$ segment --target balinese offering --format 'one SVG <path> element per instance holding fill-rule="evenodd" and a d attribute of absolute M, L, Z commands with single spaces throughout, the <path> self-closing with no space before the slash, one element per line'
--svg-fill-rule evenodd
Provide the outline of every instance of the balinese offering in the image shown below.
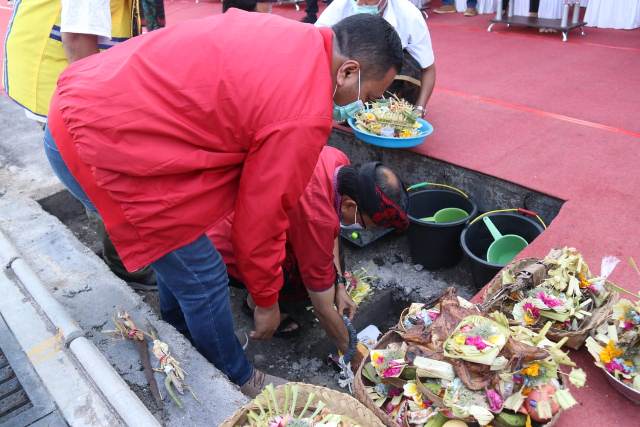
<path fill-rule="evenodd" d="M 352 397 L 339 392 L 321 387 L 298 383 L 289 383 L 276 388 L 270 384 L 253 400 L 244 406 L 229 419 L 223 423 L 221 427 L 359 427 L 378 427 L 382 425 L 378 419 L 366 408 Z"/>
<path fill-rule="evenodd" d="M 614 306 L 612 315 L 608 322 L 600 326 L 595 332 L 594 337 L 589 337 L 586 342 L 587 348 L 595 360 L 597 365 L 608 373 L 610 378 L 626 388 L 617 388 L 632 400 L 640 404 L 640 302 L 633 303 L 626 299 L 621 299 Z"/>
<path fill-rule="evenodd" d="M 510 326 L 506 317 L 498 311 L 486 316 L 475 306 L 457 297 L 454 288 L 448 288 L 435 308 L 429 309 L 415 304 L 410 307 L 400 325 L 408 327 L 400 332 L 391 332 L 384 336 L 361 367 L 356 378 L 356 396 L 375 412 L 388 426 L 418 426 L 439 427 L 455 421 L 456 425 L 532 426 L 549 424 L 563 411 L 577 404 L 567 387 L 568 382 L 580 387 L 584 385 L 586 377 L 581 369 L 572 369 L 570 374 L 561 372 L 560 366 L 576 367 L 561 347 L 566 340 L 556 343 L 545 337 L 551 325 L 549 321 L 538 333 L 518 325 Z"/>
<path fill-rule="evenodd" d="M 542 260 L 529 259 L 518 261 L 505 268 L 490 284 L 484 299 L 483 307 L 486 311 L 498 309 L 509 318 L 511 324 L 523 326 L 539 331 L 547 322 L 553 322 L 548 335 L 557 340 L 568 337 L 567 347 L 576 349 L 581 346 L 591 330 L 604 322 L 617 298 L 616 286 L 607 282 L 607 278 L 617 263 L 617 259 L 610 257 L 604 258 L 601 276 L 593 276 L 582 256 L 575 248 L 554 249 Z"/>
<path fill-rule="evenodd" d="M 414 110 L 414 106 L 405 100 L 394 97 L 379 100 L 367 103 L 364 109 L 355 115 L 355 119 L 357 128 L 365 132 L 380 136 L 402 138 L 408 138 L 420 135 L 420 123 L 418 120 L 419 116 Z"/>

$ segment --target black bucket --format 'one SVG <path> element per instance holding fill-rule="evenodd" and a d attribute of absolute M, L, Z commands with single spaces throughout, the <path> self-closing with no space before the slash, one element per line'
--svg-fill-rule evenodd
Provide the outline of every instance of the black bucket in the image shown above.
<path fill-rule="evenodd" d="M 460 235 L 469 221 L 477 215 L 477 205 L 460 191 L 445 189 L 431 189 L 409 192 L 408 214 L 410 225 L 408 232 L 409 245 L 411 257 L 415 264 L 421 264 L 426 270 L 433 270 L 451 267 L 457 264 L 462 257 L 462 251 L 459 243 Z M 455 222 L 447 223 L 438 223 L 423 221 L 419 218 L 432 217 L 437 210 L 453 207 L 462 209 L 469 213 L 469 217 Z"/>
<path fill-rule="evenodd" d="M 488 248 L 493 241 L 491 234 L 482 220 L 477 220 L 467 226 L 460 236 L 460 240 L 462 248 L 465 254 L 470 260 L 472 274 L 474 282 L 477 288 L 481 288 L 485 285 L 502 269 L 502 265 L 489 263 L 486 258 Z M 529 244 L 544 231 L 542 224 L 538 221 L 529 217 L 515 213 L 492 213 L 487 215 L 502 234 L 515 234 L 523 237 Z"/>

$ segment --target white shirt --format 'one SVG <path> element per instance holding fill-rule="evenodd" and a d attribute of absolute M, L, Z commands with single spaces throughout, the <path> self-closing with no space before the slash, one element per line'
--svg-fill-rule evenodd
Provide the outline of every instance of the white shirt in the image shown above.
<path fill-rule="evenodd" d="M 429 31 L 421 11 L 416 8 L 409 0 L 389 0 L 382 17 L 395 28 L 401 39 L 402 46 L 420 65 L 423 69 L 432 65 L 435 60 Z M 333 26 L 341 20 L 352 15 L 356 14 L 356 0 L 333 0 L 320 16 L 315 25 L 320 26 Z"/>
<path fill-rule="evenodd" d="M 98 44 L 107 44 L 111 39 L 111 19 L 110 0 L 61 0 L 61 32 L 98 35 Z"/>

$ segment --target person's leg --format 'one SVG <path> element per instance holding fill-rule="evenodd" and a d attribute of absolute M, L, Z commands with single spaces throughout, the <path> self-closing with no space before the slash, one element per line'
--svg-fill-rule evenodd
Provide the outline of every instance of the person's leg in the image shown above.
<path fill-rule="evenodd" d="M 70 193 L 84 205 L 87 210 L 94 212 L 96 212 L 95 208 L 84 191 L 69 170 L 63 159 L 51 134 L 47 126 L 44 130 L 44 147 L 46 156 L 54 173 L 65 186 Z"/>
<path fill-rule="evenodd" d="M 442 6 L 439 7 L 435 9 L 433 9 L 433 12 L 438 14 L 451 13 L 456 13 L 456 8 L 454 4 L 454 0 L 442 0 Z"/>
<path fill-rule="evenodd" d="M 137 285 L 132 287 L 144 290 L 151 290 L 155 288 L 155 278 L 152 270 L 148 267 L 133 273 L 129 273 L 122 263 L 113 245 L 104 229 L 104 226 L 95 208 L 82 188 L 70 172 L 61 156 L 54 139 L 47 126 L 44 131 L 44 145 L 45 153 L 54 173 L 58 178 L 67 188 L 69 192 L 85 206 L 90 222 L 95 228 L 97 233 L 103 244 L 103 260 L 116 275 L 126 281 Z"/>
<path fill-rule="evenodd" d="M 475 16 L 478 14 L 477 11 L 477 0 L 467 0 L 467 7 L 464 13 L 464 16 L 469 17 Z"/>
<path fill-rule="evenodd" d="M 228 278 L 225 266 L 220 255 L 207 236 L 203 235 L 195 241 L 169 253 L 151 264 L 162 286 L 161 294 L 165 294 L 165 288 L 179 304 L 194 344 L 203 355 L 219 369 L 227 375 L 231 381 L 239 385 L 245 384 L 252 376 L 253 368 L 247 359 L 239 342 L 235 335 L 229 300 Z M 163 314 L 170 316 L 169 321 L 177 321 L 174 307 L 162 307 Z M 161 300 L 161 303 L 173 302 L 165 295 Z"/>
<path fill-rule="evenodd" d="M 302 20 L 302 22 L 311 23 L 315 23 L 317 19 L 317 14 L 319 10 L 318 4 L 318 0 L 306 0 L 306 15 Z"/>

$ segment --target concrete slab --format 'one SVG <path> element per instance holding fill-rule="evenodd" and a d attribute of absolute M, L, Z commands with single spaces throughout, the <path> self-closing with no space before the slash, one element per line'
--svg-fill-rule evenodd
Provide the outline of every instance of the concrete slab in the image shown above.
<path fill-rule="evenodd" d="M 0 194 L 11 192 L 25 195 L 35 199 L 40 199 L 63 189 L 62 185 L 52 173 L 42 148 L 42 137 L 43 133 L 41 125 L 33 120 L 27 119 L 22 109 L 5 96 L 0 96 Z"/>
<path fill-rule="evenodd" d="M 54 217 L 45 212 L 38 203 L 21 194 L 6 193 L 0 197 L 0 226 L 58 301 L 63 305 L 123 378 L 163 423 L 168 426 L 201 425 L 217 425 L 247 400 L 236 387 L 229 383 L 225 376 L 202 357 L 181 334 L 167 324 L 159 320 L 155 314 L 126 284 L 111 273 L 100 259 L 77 240 L 67 228 Z M 162 411 L 156 408 L 152 401 L 135 348 L 129 343 L 112 337 L 101 332 L 114 328 L 111 319 L 116 309 L 127 310 L 141 327 L 147 319 L 158 329 L 161 338 L 169 344 L 173 355 L 181 361 L 188 375 L 187 380 L 201 403 L 188 396 L 184 397 L 185 409 L 180 411 L 172 402 L 166 402 Z M 8 261 L 0 253 L 0 264 Z"/>

